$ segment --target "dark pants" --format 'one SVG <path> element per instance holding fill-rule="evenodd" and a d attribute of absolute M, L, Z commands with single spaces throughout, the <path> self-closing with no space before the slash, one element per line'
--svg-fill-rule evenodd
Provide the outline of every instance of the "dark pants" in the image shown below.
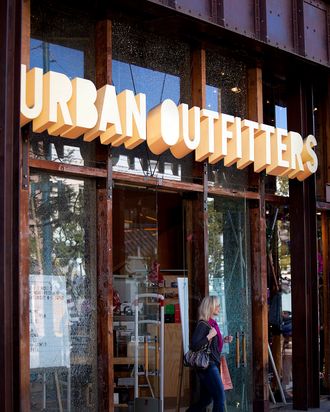
<path fill-rule="evenodd" d="M 190 407 L 186 412 L 200 412 L 213 401 L 213 412 L 224 412 L 225 394 L 223 385 L 220 374 L 219 368 L 216 364 L 212 363 L 206 370 L 198 370 L 197 372 L 200 382 L 200 400 L 195 404 Z"/>

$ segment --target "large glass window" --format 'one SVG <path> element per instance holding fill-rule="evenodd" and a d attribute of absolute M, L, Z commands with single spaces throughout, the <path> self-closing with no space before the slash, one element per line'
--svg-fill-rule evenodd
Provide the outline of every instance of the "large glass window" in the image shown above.
<path fill-rule="evenodd" d="M 275 76 L 270 79 L 266 76 L 263 82 L 263 89 L 264 123 L 282 129 L 288 130 L 288 118 L 287 105 L 288 96 L 287 83 L 281 78 Z M 281 196 L 289 196 L 289 181 L 288 177 L 266 175 L 265 186 L 266 191 Z"/>
<path fill-rule="evenodd" d="M 30 68 L 37 67 L 42 68 L 45 73 L 51 70 L 63 73 L 71 79 L 77 77 L 89 79 L 93 81 L 95 76 L 94 51 L 95 34 L 94 23 L 87 10 L 82 8 L 68 10 L 58 3 L 50 4 L 45 8 L 44 3 L 39 0 L 31 0 L 31 28 L 30 51 Z M 30 141 L 30 155 L 35 158 L 87 166 L 96 166 L 93 158 L 94 142 L 83 142 L 82 138 L 74 139 L 68 139 L 51 136 L 46 131 L 42 133 L 32 133 Z"/>
<path fill-rule="evenodd" d="M 190 104 L 190 85 L 189 81 L 190 73 L 190 57 L 189 46 L 182 42 L 175 41 L 157 34 L 141 30 L 136 23 L 114 19 L 113 26 L 113 83 L 118 93 L 125 89 L 133 90 L 135 94 L 145 92 L 147 100 L 147 112 L 166 99 L 172 99 L 176 104 L 185 103 Z M 169 150 L 158 156 L 153 154 L 145 142 L 132 150 L 126 150 L 123 145 L 112 149 L 114 170 L 136 174 L 174 180 L 191 181 L 192 177 L 193 153 L 179 160 L 174 157 Z"/>
<path fill-rule="evenodd" d="M 206 69 L 206 108 L 210 110 L 227 114 L 234 116 L 241 117 L 242 119 L 246 118 L 247 108 L 247 90 L 246 67 L 244 63 L 232 57 L 226 56 L 217 50 L 207 50 L 206 59 L 207 64 Z M 208 175 L 209 185 L 242 190 L 246 189 L 248 184 L 248 174 L 247 169 L 238 170 L 235 164 L 230 167 L 225 167 L 221 159 L 219 162 L 213 165 L 209 165 L 209 173 Z"/>
<path fill-rule="evenodd" d="M 78 180 L 54 176 L 44 173 L 31 173 L 29 213 L 30 231 L 30 268 L 29 283 L 30 305 L 30 376 L 31 410 L 97 411 L 97 329 L 96 280 L 96 253 L 95 182 L 91 180 Z"/>

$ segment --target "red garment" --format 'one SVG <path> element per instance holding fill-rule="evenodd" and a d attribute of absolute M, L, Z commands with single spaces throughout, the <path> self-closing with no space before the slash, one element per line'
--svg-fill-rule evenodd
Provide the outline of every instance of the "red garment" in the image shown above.
<path fill-rule="evenodd" d="M 218 344 L 219 352 L 221 353 L 223 346 L 223 338 L 217 323 L 214 319 L 210 318 L 209 321 L 210 326 L 215 328 L 216 332 L 217 330 L 218 340 Z"/>

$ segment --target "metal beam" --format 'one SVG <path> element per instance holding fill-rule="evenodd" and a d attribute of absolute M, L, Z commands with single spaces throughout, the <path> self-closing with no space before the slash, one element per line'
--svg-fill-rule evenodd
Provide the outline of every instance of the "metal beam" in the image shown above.
<path fill-rule="evenodd" d="M 310 407 L 319 407 L 319 373 L 318 360 L 319 356 L 318 333 L 318 292 L 316 238 L 316 211 L 315 176 L 311 176 L 302 183 L 295 179 L 290 179 L 289 187 L 290 191 L 290 234 L 291 256 L 292 302 L 293 334 L 292 338 L 293 346 L 292 356 L 293 394 L 293 408 L 306 410 Z M 290 130 L 296 130 L 305 135 L 313 132 L 312 110 L 309 81 L 302 82 L 291 80 L 291 91 L 288 103 L 288 126 Z"/>
<path fill-rule="evenodd" d="M 106 179 L 99 179 L 97 189 L 97 253 L 98 257 L 97 274 L 98 282 L 97 295 L 98 309 L 97 313 L 98 345 L 98 382 L 99 410 L 112 411 L 114 407 L 113 395 L 114 391 L 113 341 L 113 243 L 112 232 L 113 228 L 112 221 L 113 213 L 112 188 L 113 184 L 112 177 L 112 167 L 111 148 L 109 147 L 107 153 L 99 143 L 96 148 L 96 160 L 107 164 Z M 96 40 L 95 44 L 96 52 L 96 83 L 97 87 L 112 83 L 112 22 L 108 20 L 97 21 L 96 28 Z"/>
<path fill-rule="evenodd" d="M 209 27 L 211 32 L 218 25 L 220 35 L 227 36 L 229 32 L 240 33 L 244 37 L 259 41 L 252 46 L 260 49 L 260 45 L 265 51 L 272 51 L 266 45 L 273 46 L 277 49 L 292 53 L 324 66 L 330 67 L 330 36 L 329 31 L 330 7 L 327 1 L 301 0 L 282 1 L 272 0 L 254 0 L 250 2 L 238 0 L 205 0 L 200 2 L 185 0 L 147 0 L 146 4 L 156 4 L 163 7 L 164 13 L 171 14 L 175 11 L 193 20 L 196 24 L 197 30 L 206 31 L 205 24 L 212 23 Z M 239 13 L 236 12 L 239 7 Z"/>
<path fill-rule="evenodd" d="M 20 166 L 19 149 L 20 130 L 19 125 L 20 73 L 21 35 L 21 0 L 1 0 L 0 5 L 0 106 L 0 203 L 0 243 L 1 247 L 0 258 L 0 323 L 1 327 L 0 340 L 0 399 L 1 409 L 5 411 L 16 411 L 20 410 L 19 349 L 19 201 L 19 170 Z"/>
<path fill-rule="evenodd" d="M 255 174 L 251 168 L 249 175 L 249 181 L 250 185 L 257 186 L 258 190 L 259 201 L 249 201 L 249 207 L 251 254 L 251 285 L 252 294 L 251 298 L 252 304 L 253 344 L 253 410 L 256 412 L 264 412 L 269 410 L 268 371 L 268 322 L 267 289 L 266 232 L 265 197 L 265 184 L 263 174 Z M 248 118 L 262 123 L 263 117 L 262 69 L 257 67 L 248 69 Z"/>

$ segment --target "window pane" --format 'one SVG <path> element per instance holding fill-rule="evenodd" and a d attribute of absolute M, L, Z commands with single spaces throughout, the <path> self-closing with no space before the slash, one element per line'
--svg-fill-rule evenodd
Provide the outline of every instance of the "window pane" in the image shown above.
<path fill-rule="evenodd" d="M 247 108 L 246 97 L 247 99 L 246 71 L 246 67 L 244 63 L 231 57 L 222 55 L 221 51 L 207 50 L 206 57 L 207 68 L 206 69 L 206 108 L 210 110 L 244 118 L 246 118 Z M 229 167 L 225 167 L 222 159 L 214 165 L 209 165 L 209 176 L 208 174 L 209 185 L 213 185 L 240 190 L 246 189 L 248 185 L 248 169 L 238 170 L 235 164 Z"/>
<path fill-rule="evenodd" d="M 31 175 L 30 205 L 30 370 L 31 410 L 60 410 L 59 404 L 66 411 L 97 411 L 97 345 L 96 279 L 95 182 L 88 180 L 77 180 L 61 178 L 42 173 Z"/>
<path fill-rule="evenodd" d="M 190 50 L 187 44 L 162 37 L 154 33 L 143 31 L 132 22 L 114 19 L 113 26 L 113 83 L 118 93 L 125 89 L 133 90 L 135 94 L 140 93 L 145 93 L 147 98 L 147 112 L 166 99 L 171 99 L 177 104 L 190 102 L 190 85 L 189 81 L 190 71 Z M 145 142 L 132 150 L 126 150 L 124 145 L 112 148 L 114 170 L 148 176 L 155 176 L 166 179 L 185 181 L 191 181 L 192 177 L 193 153 L 179 160 L 174 157 L 169 150 L 158 156 L 153 154 Z"/>
<path fill-rule="evenodd" d="M 225 354 L 233 384 L 233 390 L 226 392 L 226 407 L 229 412 L 237 411 L 237 407 L 244 412 L 252 411 L 252 342 L 252 329 L 250 265 L 249 231 L 248 210 L 246 200 L 215 197 L 208 197 L 208 224 L 209 252 L 208 265 L 209 293 L 219 298 L 221 310 L 217 320 L 223 336 L 232 335 L 234 339 L 232 345 L 224 344 L 222 352 Z M 236 350 L 240 352 L 238 358 Z"/>
<path fill-rule="evenodd" d="M 95 75 L 95 63 L 94 49 L 95 37 L 94 22 L 90 17 L 88 11 L 81 8 L 77 10 L 72 9 L 70 13 L 59 5 L 48 5 L 46 9 L 41 1 L 31 0 L 31 28 L 30 51 L 30 68 L 38 67 L 43 69 L 44 73 L 51 71 L 63 73 L 71 79 L 77 77 L 89 79 L 94 81 Z M 94 155 L 94 142 L 83 142 L 82 138 L 72 139 L 60 138 L 56 136 L 49 136 L 47 131 L 40 133 L 31 133 L 30 146 L 30 156 L 35 158 L 86 166 L 95 166 Z"/>

